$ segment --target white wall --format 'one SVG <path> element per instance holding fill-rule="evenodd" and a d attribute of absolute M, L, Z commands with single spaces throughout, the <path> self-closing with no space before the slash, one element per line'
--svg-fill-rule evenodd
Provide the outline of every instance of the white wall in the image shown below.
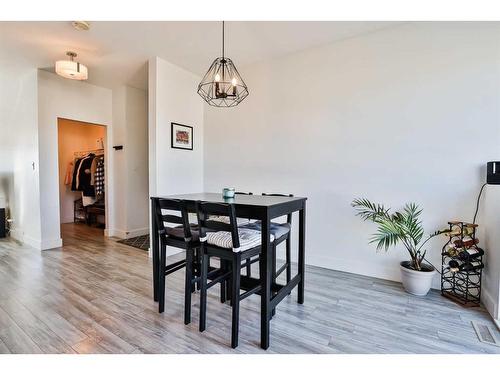
<path fill-rule="evenodd" d="M 57 132 L 57 118 L 60 117 L 108 126 L 108 134 L 112 123 L 112 94 L 111 90 L 82 82 L 65 79 L 54 74 L 39 70 L 38 75 L 38 124 L 40 168 L 40 201 L 41 223 L 41 249 L 46 249 L 61 246 L 59 207 Z M 105 170 L 109 171 L 113 163 L 113 155 L 111 145 L 111 137 L 107 136 L 108 144 Z M 106 227 L 110 226 L 109 217 L 113 217 L 112 199 L 109 199 L 110 192 L 108 188 L 106 196 L 107 216 Z M 113 186 L 112 179 L 106 172 L 106 187 Z"/>
<path fill-rule="evenodd" d="M 0 195 L 6 198 L 9 215 L 13 220 L 11 234 L 14 238 L 27 243 L 34 247 L 40 247 L 40 232 L 39 185 L 37 117 L 37 70 L 31 67 L 29 61 L 18 58 L 13 53 L 2 47 L 0 51 Z"/>
<path fill-rule="evenodd" d="M 484 243 L 485 255 L 485 266 L 482 283 L 482 301 L 489 312 L 495 319 L 500 320 L 500 249 L 500 189 L 500 185 L 489 185 L 485 188 L 484 197 L 481 202 L 481 210 L 482 214 L 478 223 L 485 226 L 485 239 Z M 495 160 L 499 160 L 498 156 Z"/>
<path fill-rule="evenodd" d="M 136 235 L 149 233 L 149 209 L 148 164 L 148 102 L 147 93 L 143 90 L 127 86 L 126 97 L 127 133 L 127 142 L 125 151 L 128 155 L 127 162 L 127 189 L 128 195 L 127 218 L 128 232 Z"/>
<path fill-rule="evenodd" d="M 406 202 L 415 201 L 423 207 L 423 221 L 429 232 L 444 227 L 449 219 L 472 220 L 476 195 L 483 180 L 480 170 L 486 161 L 498 158 L 500 111 L 500 29 L 497 23 L 411 23 L 306 51 L 239 69 L 250 90 L 250 96 L 235 109 L 205 108 L 205 190 L 219 192 L 224 185 L 258 193 L 266 191 L 287 192 L 308 197 L 306 262 L 313 265 L 389 279 L 400 280 L 398 261 L 409 258 L 401 247 L 380 254 L 368 242 L 369 235 L 374 232 L 374 226 L 355 217 L 350 203 L 354 197 L 366 197 L 398 209 Z M 429 244 L 429 258 L 436 266 L 440 264 L 440 252 L 444 239 L 437 239 Z"/>
<path fill-rule="evenodd" d="M 148 122 L 147 95 L 146 91 L 127 86 L 113 88 L 113 145 L 123 145 L 123 150 L 114 151 L 115 163 L 112 172 L 115 186 L 114 193 L 114 220 L 112 228 L 106 231 L 108 235 L 123 238 L 128 238 L 149 233 L 148 169 Z"/>
<path fill-rule="evenodd" d="M 203 102 L 197 93 L 197 88 L 200 78 L 185 70 L 155 56 L 149 62 L 149 175 L 149 196 L 157 196 L 204 191 L 203 182 L 204 167 L 203 163 L 204 151 L 204 111 Z M 193 126 L 193 150 L 171 149 L 171 122 Z M 175 248 L 168 248 L 169 255 L 175 252 Z"/>
<path fill-rule="evenodd" d="M 113 109 L 113 130 L 112 134 L 113 142 L 113 146 L 118 145 L 124 146 L 123 150 L 116 150 L 112 149 L 114 160 L 113 168 L 110 170 L 115 186 L 120 188 L 114 189 L 114 193 L 112 198 L 114 210 L 114 214 L 109 227 L 105 231 L 106 235 L 111 236 L 116 236 L 122 238 L 126 238 L 127 227 L 126 192 L 126 183 L 127 179 L 126 166 L 126 109 L 126 87 L 123 86 L 113 89 L 112 101 Z"/>
<path fill-rule="evenodd" d="M 149 185 L 150 195 L 163 195 L 203 191 L 203 102 L 197 93 L 197 88 L 200 78 L 185 70 L 157 57 L 149 60 L 149 148 L 150 178 Z M 171 122 L 188 125 L 194 127 L 193 146 L 193 151 L 171 148 Z"/>

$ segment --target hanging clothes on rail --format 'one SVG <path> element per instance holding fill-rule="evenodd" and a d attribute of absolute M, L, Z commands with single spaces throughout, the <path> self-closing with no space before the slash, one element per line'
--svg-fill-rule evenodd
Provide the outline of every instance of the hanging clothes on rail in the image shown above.
<path fill-rule="evenodd" d="M 104 200 L 104 155 L 97 155 L 92 152 L 87 154 L 83 154 L 83 156 L 75 159 L 71 182 L 71 191 L 78 191 L 82 193 L 82 200 L 83 206 L 86 206 L 94 204 L 99 200 Z M 75 153 L 75 156 L 82 153 Z"/>
<path fill-rule="evenodd" d="M 81 163 L 84 158 L 79 158 L 78 160 L 77 158 L 74 164 L 72 181 L 71 188 L 72 191 L 79 191 L 78 186 L 78 173 L 80 166 Z"/>
<path fill-rule="evenodd" d="M 90 184 L 91 180 L 91 167 L 93 162 L 95 158 L 94 154 L 91 153 L 86 156 L 78 160 L 75 166 L 74 177 L 75 184 L 73 186 L 75 187 L 74 191 L 82 191 L 82 201 L 84 206 L 87 206 L 96 203 L 95 192 L 94 187 Z"/>
<path fill-rule="evenodd" d="M 72 185 L 74 167 L 74 163 L 72 160 L 67 166 L 65 176 L 64 184 L 67 185 Z"/>
<path fill-rule="evenodd" d="M 104 158 L 100 157 L 102 158 L 97 158 L 96 168 L 94 176 L 94 178 L 95 194 L 98 199 L 102 198 L 104 194 Z"/>

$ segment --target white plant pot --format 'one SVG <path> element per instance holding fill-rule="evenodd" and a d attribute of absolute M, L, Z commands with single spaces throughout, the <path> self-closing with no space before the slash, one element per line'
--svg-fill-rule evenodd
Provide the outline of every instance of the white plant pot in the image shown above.
<path fill-rule="evenodd" d="M 405 261 L 400 263 L 400 267 L 402 279 L 402 283 L 406 291 L 411 294 L 419 296 L 426 296 L 431 287 L 432 281 L 436 273 L 435 269 L 430 267 L 425 271 L 418 271 L 410 269 L 404 266 L 409 264 L 411 262 Z"/>

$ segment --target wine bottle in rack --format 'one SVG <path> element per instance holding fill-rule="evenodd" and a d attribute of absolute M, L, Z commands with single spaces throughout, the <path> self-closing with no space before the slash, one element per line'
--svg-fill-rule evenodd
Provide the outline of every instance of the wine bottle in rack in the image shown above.
<path fill-rule="evenodd" d="M 446 245 L 445 250 L 446 254 L 451 257 L 455 257 L 459 254 L 460 250 L 458 249 L 457 248 L 453 243 L 448 243 L 450 244 Z"/>
<path fill-rule="evenodd" d="M 484 255 L 484 250 L 480 248 L 475 247 L 471 247 L 460 252 L 456 255 L 460 260 L 465 261 L 469 261 L 473 259 L 481 256 Z"/>
<path fill-rule="evenodd" d="M 452 273 L 461 271 L 460 270 L 460 262 L 459 262 L 456 260 L 450 260 L 448 264 L 448 267 Z"/>
<path fill-rule="evenodd" d="M 453 272 L 465 271 L 467 272 L 479 270 L 483 268 L 484 264 L 480 261 L 479 260 L 467 262 L 462 262 L 462 263 L 456 260 L 450 260 L 448 264 L 448 267 L 452 273 Z"/>
<path fill-rule="evenodd" d="M 453 240 L 454 245 L 458 248 L 469 247 L 479 243 L 479 239 L 470 237 L 471 236 L 467 236 L 463 238 L 463 240 L 458 239 L 454 241 Z"/>
<path fill-rule="evenodd" d="M 465 225 L 463 226 L 462 232 L 464 236 L 470 236 L 474 234 L 475 230 L 475 228 L 471 226 Z"/>

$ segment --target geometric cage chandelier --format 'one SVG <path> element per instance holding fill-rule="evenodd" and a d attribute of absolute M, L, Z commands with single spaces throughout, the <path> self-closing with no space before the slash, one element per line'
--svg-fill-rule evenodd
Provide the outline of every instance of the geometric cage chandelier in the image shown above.
<path fill-rule="evenodd" d="M 209 105 L 217 107 L 233 107 L 237 105 L 246 98 L 249 94 L 248 88 L 237 70 L 233 62 L 230 58 L 225 57 L 224 42 L 224 21 L 222 21 L 222 57 L 219 57 L 214 60 L 207 72 L 198 86 L 198 93 Z"/>

